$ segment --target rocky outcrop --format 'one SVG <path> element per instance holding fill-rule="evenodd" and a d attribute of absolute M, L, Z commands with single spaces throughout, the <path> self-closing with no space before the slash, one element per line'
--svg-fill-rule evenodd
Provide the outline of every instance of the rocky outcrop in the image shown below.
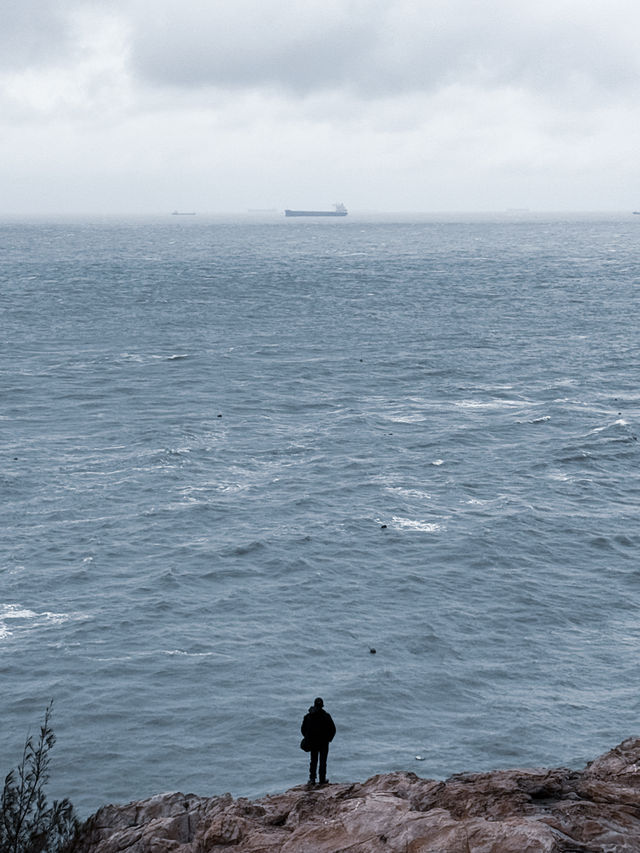
<path fill-rule="evenodd" d="M 582 771 L 563 769 L 500 770 L 488 773 L 455 775 L 444 782 L 419 778 L 414 773 L 398 772 L 375 776 L 363 783 L 329 785 L 311 789 L 301 786 L 254 801 L 226 796 L 207 798 L 173 792 L 123 806 L 104 806 L 85 825 L 79 843 L 79 853 L 289 853 L 459 853 L 629 853 L 640 852 L 640 738 L 633 737 L 591 763 Z"/>

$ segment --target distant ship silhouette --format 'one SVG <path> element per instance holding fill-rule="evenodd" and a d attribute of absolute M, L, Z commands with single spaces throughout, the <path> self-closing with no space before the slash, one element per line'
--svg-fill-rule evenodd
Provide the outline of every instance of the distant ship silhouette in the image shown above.
<path fill-rule="evenodd" d="M 333 211 L 307 210 L 300 210 L 284 209 L 285 216 L 290 217 L 339 217 L 346 216 L 348 212 L 343 203 L 335 203 Z"/>

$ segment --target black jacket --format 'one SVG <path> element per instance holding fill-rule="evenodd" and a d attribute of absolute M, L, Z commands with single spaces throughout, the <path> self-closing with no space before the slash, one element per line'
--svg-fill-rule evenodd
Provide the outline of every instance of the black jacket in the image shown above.
<path fill-rule="evenodd" d="M 304 737 L 312 748 L 318 748 L 332 741 L 336 732 L 336 727 L 330 715 L 323 708 L 317 709 L 315 708 L 307 713 L 304 718 L 301 727 L 301 732 Z"/>

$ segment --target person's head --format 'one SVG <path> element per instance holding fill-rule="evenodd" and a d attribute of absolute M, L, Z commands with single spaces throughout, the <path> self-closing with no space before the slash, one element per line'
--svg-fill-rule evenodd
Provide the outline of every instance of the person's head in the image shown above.
<path fill-rule="evenodd" d="M 316 710 L 321 709 L 323 708 L 324 702 L 323 704 L 323 699 L 319 697 L 317 697 L 314 701 L 314 707 Z"/>

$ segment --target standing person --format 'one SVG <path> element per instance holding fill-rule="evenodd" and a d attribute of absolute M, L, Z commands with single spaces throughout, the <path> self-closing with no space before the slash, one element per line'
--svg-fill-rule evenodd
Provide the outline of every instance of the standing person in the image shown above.
<path fill-rule="evenodd" d="M 301 733 L 306 740 L 310 748 L 309 783 L 315 785 L 317 765 L 319 757 L 319 784 L 327 784 L 326 772 L 329 744 L 335 736 L 336 728 L 331 716 L 323 707 L 323 698 L 317 697 L 309 711 L 304 717 L 301 727 Z"/>

